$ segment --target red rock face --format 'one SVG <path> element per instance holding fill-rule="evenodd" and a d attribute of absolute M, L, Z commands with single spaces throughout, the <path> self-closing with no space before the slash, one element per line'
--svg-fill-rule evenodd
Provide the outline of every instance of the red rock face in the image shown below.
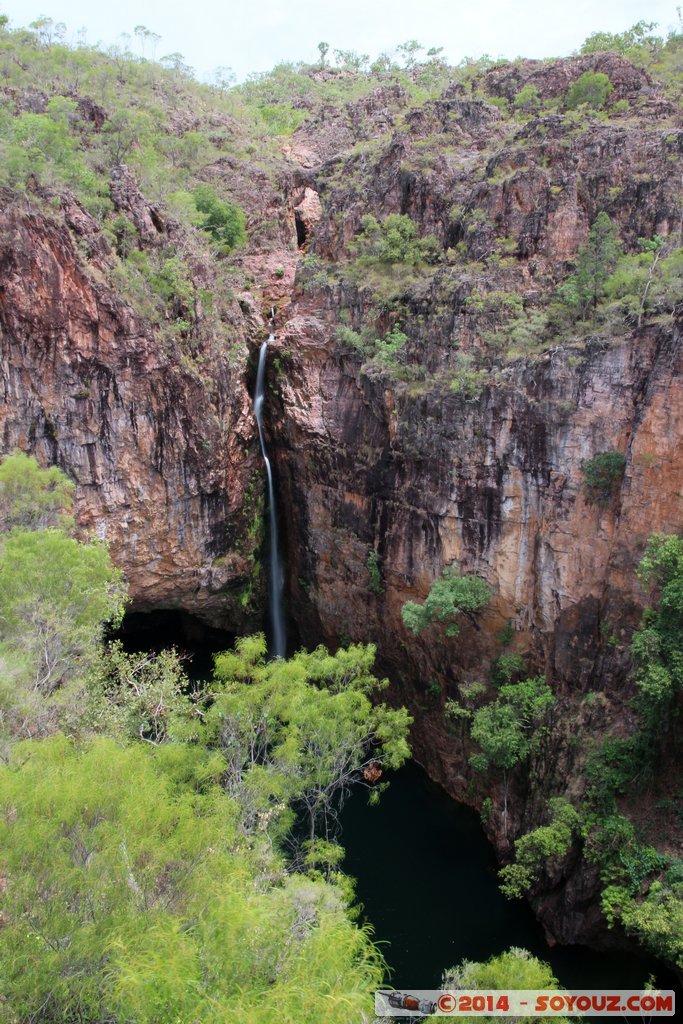
<path fill-rule="evenodd" d="M 438 283 L 415 289 L 401 312 L 430 382 L 414 387 L 362 366 L 363 358 L 334 339 L 340 323 L 393 325 L 391 314 L 379 321 L 370 285 L 330 282 L 313 285 L 305 277 L 278 332 L 280 405 L 272 433 L 284 515 L 291 612 L 305 641 L 313 637 L 334 646 L 351 640 L 377 643 L 380 667 L 392 680 L 392 699 L 408 704 L 416 719 L 412 740 L 416 756 L 453 796 L 479 806 L 486 793 L 467 763 L 473 749 L 452 736 L 443 703 L 461 682 L 488 681 L 491 662 L 502 651 L 500 634 L 509 622 L 531 673 L 544 673 L 559 700 L 552 749 L 543 753 L 542 784 L 531 784 L 523 771 L 512 783 L 508 836 L 500 824 L 501 791 L 493 791 L 494 812 L 486 829 L 503 857 L 511 853 L 511 839 L 543 822 L 548 791 L 582 797 L 584 756 L 576 751 L 576 731 L 598 738 L 617 728 L 625 735 L 635 728 L 627 646 L 647 600 L 634 573 L 652 532 L 683 532 L 683 352 L 680 313 L 654 323 L 560 341 L 528 359 L 515 358 L 473 398 L 453 393 L 445 383 L 460 353 L 475 353 L 481 342 L 465 305 L 474 278 L 484 291 L 512 288 L 532 305 L 566 275 L 599 210 L 608 211 L 628 247 L 659 232 L 680 245 L 679 160 L 672 155 L 681 135 L 647 115 L 636 122 L 589 124 L 569 133 L 560 116 L 549 115 L 511 131 L 494 107 L 454 91 L 405 119 L 412 131 L 394 135 L 370 154 L 352 154 L 331 174 L 324 165 L 308 179 L 322 196 L 322 215 L 312 232 L 310 250 L 329 262 L 345 258 L 363 214 L 406 213 L 446 245 L 463 246 L 475 269 L 454 270 L 446 300 Z M 403 626 L 400 609 L 407 600 L 422 600 L 446 564 L 487 579 L 495 596 L 474 625 L 464 619 L 459 637 L 450 640 L 435 627 L 416 639 Z M 551 939 L 623 945 L 625 936 L 608 932 L 599 909 L 599 879 L 577 859 L 535 901 Z M 646 76 L 610 56 L 522 70 L 547 77 L 558 95 L 584 70 L 608 70 L 627 101 L 663 109 Z M 609 449 L 625 454 L 624 478 L 605 505 L 590 500 L 581 463 Z M 500 235 L 511 242 L 512 270 L 489 258 Z M 367 562 L 375 551 L 381 574 L 380 594 Z M 580 704 L 588 690 L 601 690 L 600 702 Z M 480 210 L 475 230 L 468 229 L 467 214 Z"/>
<path fill-rule="evenodd" d="M 42 462 L 59 464 L 76 480 L 78 524 L 108 541 L 114 561 L 124 568 L 135 609 L 183 607 L 220 626 L 248 625 L 238 599 L 248 580 L 255 539 L 247 536 L 243 506 L 246 488 L 261 471 L 255 453 L 250 399 L 242 378 L 215 359 L 212 386 L 175 364 L 144 322 L 102 282 L 103 258 L 91 258 L 87 271 L 66 225 L 38 214 L 9 208 L 0 221 L 0 356 L 3 380 L 0 418 L 4 451 L 18 447 L 35 453 Z M 95 229 L 86 214 L 75 207 L 66 213 L 84 236 Z"/>

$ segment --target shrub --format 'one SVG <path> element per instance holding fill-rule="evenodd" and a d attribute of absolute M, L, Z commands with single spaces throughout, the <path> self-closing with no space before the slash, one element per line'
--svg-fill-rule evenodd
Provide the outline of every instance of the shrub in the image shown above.
<path fill-rule="evenodd" d="M 456 621 L 462 613 L 471 616 L 488 602 L 491 596 L 491 589 L 487 583 L 475 576 L 460 576 L 453 567 L 446 567 L 440 577 L 432 582 L 428 596 L 422 605 L 409 601 L 402 608 L 402 619 L 404 624 L 414 635 L 418 635 L 434 622 L 445 624 L 447 637 L 456 637 L 461 629 Z"/>
<path fill-rule="evenodd" d="M 365 215 L 361 222 L 361 230 L 358 235 L 354 246 L 359 256 L 367 261 L 393 264 L 400 263 L 413 265 L 425 262 L 434 263 L 438 261 L 440 254 L 440 247 L 438 242 L 433 236 L 419 237 L 417 224 L 407 215 L 391 214 L 381 223 L 372 215 Z"/>
<path fill-rule="evenodd" d="M 515 109 L 520 110 L 526 113 L 531 113 L 538 110 L 541 102 L 539 92 L 536 86 L 531 83 L 528 83 L 515 95 L 514 102 Z"/>
<path fill-rule="evenodd" d="M 566 104 L 568 109 L 575 109 L 582 105 L 595 110 L 602 109 L 613 89 L 612 85 L 607 75 L 603 73 L 584 72 L 570 87 L 567 93 Z"/>
<path fill-rule="evenodd" d="M 581 468 L 584 478 L 584 486 L 587 502 L 602 505 L 608 504 L 618 490 L 624 475 L 626 460 L 625 455 L 613 449 L 596 454 L 593 458 L 581 461 Z"/>
<path fill-rule="evenodd" d="M 378 555 L 375 550 L 371 550 L 368 554 L 367 562 L 367 566 L 369 577 L 369 588 L 371 592 L 377 595 L 384 593 L 384 587 L 382 583 L 382 578 Z"/>
<path fill-rule="evenodd" d="M 247 238 L 246 231 L 246 216 L 243 210 L 235 203 L 219 199 L 214 190 L 209 185 L 200 185 L 195 188 L 192 194 L 197 209 L 204 217 L 201 227 L 218 243 L 222 251 L 227 252 L 245 243 Z"/>
<path fill-rule="evenodd" d="M 575 272 L 559 289 L 560 299 L 571 309 L 584 316 L 591 310 L 595 311 L 599 301 L 605 293 L 607 282 L 618 262 L 620 251 L 617 226 L 603 210 L 596 218 L 591 227 L 587 241 L 579 250 Z"/>

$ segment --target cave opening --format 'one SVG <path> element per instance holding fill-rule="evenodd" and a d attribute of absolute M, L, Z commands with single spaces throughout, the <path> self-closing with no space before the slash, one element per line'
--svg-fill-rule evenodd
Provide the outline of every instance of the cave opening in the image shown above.
<path fill-rule="evenodd" d="M 215 628 L 191 613 L 178 609 L 156 609 L 149 611 L 133 611 L 126 613 L 119 629 L 110 635 L 109 639 L 121 641 L 125 650 L 131 654 L 145 651 L 156 652 L 168 647 L 175 647 L 183 659 L 185 672 L 192 681 L 205 679 L 212 674 L 214 655 L 232 648 L 236 638 L 234 633 Z"/>
<path fill-rule="evenodd" d="M 298 248 L 302 249 L 306 246 L 308 239 L 308 229 L 302 215 L 299 211 L 295 210 L 295 222 Z"/>

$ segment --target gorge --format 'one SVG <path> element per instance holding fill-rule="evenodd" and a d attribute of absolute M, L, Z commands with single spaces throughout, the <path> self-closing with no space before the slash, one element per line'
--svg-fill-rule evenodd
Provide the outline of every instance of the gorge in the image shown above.
<path fill-rule="evenodd" d="M 266 77 L 235 100 L 169 72 L 164 78 L 143 62 L 116 86 L 143 108 L 152 91 L 165 116 L 161 140 L 112 125 L 112 92 L 67 86 L 68 69 L 52 73 L 50 87 L 30 88 L 15 60 L 1 94 L 15 118 L 49 118 L 53 97 L 68 94 L 73 150 L 90 154 L 101 189 L 53 174 L 3 181 L 0 217 L 0 421 L 3 453 L 18 448 L 64 470 L 75 483 L 78 528 L 102 538 L 127 578 L 133 614 L 168 613 L 237 635 L 253 634 L 273 614 L 272 654 L 285 655 L 274 480 L 277 484 L 284 595 L 292 646 L 376 644 L 378 673 L 390 678 L 390 702 L 411 711 L 413 756 L 450 796 L 478 812 L 500 863 L 512 863 L 517 840 L 553 823 L 549 800 L 579 807 L 595 782 L 595 751 L 638 734 L 631 640 L 652 597 L 636 574 L 651 535 L 683 533 L 683 304 L 680 99 L 656 76 L 617 53 L 588 52 L 557 61 L 519 61 L 451 69 L 432 61 L 420 69 L 364 73 L 316 66 Z M 549 942 L 653 955 L 675 967 L 674 946 L 653 948 L 635 926 L 604 912 L 605 866 L 590 854 L 591 823 L 582 823 L 541 867 L 527 894 Z M 680 740 L 664 729 L 655 770 L 616 791 L 611 819 L 625 819 L 666 864 L 637 876 L 633 898 L 662 883 L 682 854 Z M 544 676 L 555 702 L 531 756 L 504 771 L 472 767 L 478 748 L 467 728 L 477 703 L 496 700 L 501 665 L 513 666 L 509 679 Z M 401 617 L 406 601 L 423 602 L 448 567 L 486 582 L 493 596 L 478 613 L 459 616 L 457 637 L 435 624 L 415 637 Z M 189 201 L 204 186 L 245 213 L 245 240 L 229 245 Z M 571 105 L 572 88 L 585 79 L 609 82 L 609 100 Z"/>

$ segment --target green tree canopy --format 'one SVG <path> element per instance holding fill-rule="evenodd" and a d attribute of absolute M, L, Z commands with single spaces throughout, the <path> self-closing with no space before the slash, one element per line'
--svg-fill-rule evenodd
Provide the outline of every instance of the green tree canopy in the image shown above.
<path fill-rule="evenodd" d="M 554 703 L 554 697 L 543 676 L 512 683 L 508 683 L 500 687 L 498 698 L 475 711 L 472 718 L 471 736 L 481 748 L 481 753 L 474 754 L 469 761 L 476 770 L 483 771 L 493 768 L 503 772 L 504 794 L 503 825 L 507 831 L 508 774 L 518 764 L 525 760 L 533 750 L 537 749 L 543 732 L 541 726 Z"/>
<path fill-rule="evenodd" d="M 566 104 L 570 110 L 584 105 L 590 108 L 598 110 L 604 106 L 613 88 L 608 76 L 600 71 L 596 73 L 588 71 L 582 74 L 576 81 L 572 83 L 567 93 Z"/>
<path fill-rule="evenodd" d="M 373 677 L 374 646 L 352 646 L 331 656 L 323 647 L 310 653 L 301 651 L 288 661 L 266 662 L 265 638 L 261 635 L 238 641 L 235 650 L 216 657 L 216 681 L 211 688 L 210 707 L 205 715 L 204 743 L 221 751 L 226 761 L 224 776 L 226 788 L 241 806 L 244 826 L 248 831 L 260 827 L 264 820 L 281 818 L 283 829 L 291 826 L 290 806 L 303 810 L 310 841 L 318 834 L 329 839 L 336 811 L 352 786 L 389 768 L 397 768 L 408 758 L 407 730 L 411 720 L 405 709 L 394 710 L 370 699 L 388 684 Z"/>
<path fill-rule="evenodd" d="M 288 874 L 265 833 L 245 842 L 238 829 L 239 809 L 215 782 L 221 773 L 200 748 L 174 744 L 159 747 L 137 744 L 125 750 L 106 738 L 92 741 L 81 752 L 63 737 L 17 745 L 10 764 L 0 767 L 0 913 L 0 1015 L 5 1020 L 40 1023 L 87 1020 L 89 1024 L 183 1022 L 206 1024 L 229 1019 L 237 1024 L 269 1024 L 276 1017 L 285 1024 L 345 1024 L 371 1014 L 371 992 L 382 980 L 381 960 L 366 931 L 354 925 L 347 914 L 343 889 L 312 877 Z"/>
<path fill-rule="evenodd" d="M 219 199 L 214 190 L 209 185 L 198 185 L 193 192 L 194 202 L 199 213 L 203 215 L 202 228 L 227 252 L 246 242 L 246 216 L 240 207 L 235 203 Z"/>
<path fill-rule="evenodd" d="M 560 296 L 568 306 L 584 316 L 590 311 L 596 309 L 599 301 L 605 293 L 606 284 L 617 264 L 620 252 L 617 226 L 603 210 L 597 216 L 591 227 L 587 241 L 579 250 L 575 272 L 560 289 Z"/>
<path fill-rule="evenodd" d="M 35 689 L 49 694 L 68 678 L 82 678 L 96 656 L 105 623 L 118 624 L 123 614 L 125 589 L 120 571 L 114 568 L 104 545 L 96 540 L 84 544 L 56 529 L 29 531 L 15 529 L 0 542 L 0 652 L 23 663 Z"/>
<path fill-rule="evenodd" d="M 460 576 L 453 567 L 446 567 L 439 578 L 433 581 L 428 596 L 422 605 L 411 601 L 405 603 L 401 611 L 403 623 L 414 635 L 418 635 L 434 622 L 445 624 L 447 637 L 457 636 L 460 630 L 457 620 L 462 614 L 472 615 L 486 605 L 490 599 L 492 591 L 487 583 L 475 576 Z"/>
<path fill-rule="evenodd" d="M 55 466 L 43 470 L 34 458 L 20 451 L 16 451 L 4 458 L 0 464 L 0 531 L 7 531 L 17 527 L 28 530 L 44 529 L 48 527 L 70 528 L 73 522 L 70 516 L 74 493 L 74 484 Z"/>
<path fill-rule="evenodd" d="M 539 990 L 560 988 L 550 966 L 532 955 L 525 949 L 513 947 L 508 950 L 490 958 L 485 964 L 464 960 L 460 964 L 445 971 L 442 980 L 442 987 L 446 989 L 461 990 L 479 989 L 491 991 L 499 990 Z M 567 1018 L 556 1016 L 546 1018 L 537 1016 L 509 1018 L 520 1024 L 530 1024 L 534 1022 L 555 1021 L 559 1024 L 568 1024 Z M 508 1019 L 501 1017 L 463 1017 L 458 1018 L 465 1024 L 475 1024 L 475 1022 L 494 1022 Z"/>
<path fill-rule="evenodd" d="M 683 538 L 674 535 L 656 534 L 650 538 L 638 571 L 638 579 L 652 590 L 655 599 L 654 606 L 645 611 L 639 630 L 634 633 L 632 640 L 632 651 L 636 669 L 636 680 L 642 696 L 640 704 L 646 721 L 662 723 L 677 696 L 683 689 Z"/>

